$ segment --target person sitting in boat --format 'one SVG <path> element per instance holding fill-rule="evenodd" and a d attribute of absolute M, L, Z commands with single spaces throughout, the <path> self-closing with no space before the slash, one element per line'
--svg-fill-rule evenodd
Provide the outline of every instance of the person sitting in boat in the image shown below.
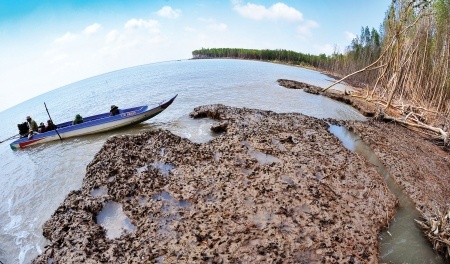
<path fill-rule="evenodd" d="M 80 114 L 77 114 L 75 117 L 74 122 L 73 120 L 72 125 L 75 125 L 83 123 L 83 119 Z"/>
<path fill-rule="evenodd" d="M 38 126 L 36 122 L 29 116 L 27 116 L 26 119 L 28 124 L 29 130 L 31 130 L 35 132 L 39 131 L 38 130 Z"/>
<path fill-rule="evenodd" d="M 120 112 L 119 108 L 115 105 L 112 105 L 111 108 L 110 112 L 110 116 L 114 116 L 120 113 Z"/>
<path fill-rule="evenodd" d="M 53 124 L 52 120 L 49 119 L 47 122 L 46 131 L 56 130 L 55 129 L 57 128 L 56 125 Z"/>
<path fill-rule="evenodd" d="M 31 129 L 30 128 L 28 135 L 28 139 L 31 139 L 33 137 L 34 133 L 35 132 Z"/>
<path fill-rule="evenodd" d="M 17 124 L 17 126 L 19 130 L 19 134 L 21 138 L 24 137 L 26 137 L 28 135 L 29 131 L 28 123 L 26 122 L 21 123 L 23 124 Z"/>
<path fill-rule="evenodd" d="M 41 122 L 38 128 L 38 133 L 42 133 L 46 132 L 46 130 L 45 126 L 43 122 Z"/>

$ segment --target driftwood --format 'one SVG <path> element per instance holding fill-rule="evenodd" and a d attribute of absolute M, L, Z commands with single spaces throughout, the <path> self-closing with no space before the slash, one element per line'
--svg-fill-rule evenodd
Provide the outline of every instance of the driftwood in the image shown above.
<path fill-rule="evenodd" d="M 434 216 L 427 217 L 422 215 L 423 220 L 415 220 L 424 231 L 425 234 L 430 241 L 432 241 L 433 246 L 436 251 L 443 253 L 446 258 L 450 260 L 450 211 L 442 213 L 438 210 Z"/>
<path fill-rule="evenodd" d="M 393 121 L 400 124 L 405 125 L 403 126 L 418 128 L 427 130 L 438 134 L 440 139 L 443 140 L 444 144 L 446 147 L 450 146 L 450 137 L 449 133 L 440 128 L 431 126 L 426 124 L 422 122 L 416 118 L 413 122 L 409 122 L 407 121 L 408 117 L 412 115 L 413 113 L 414 112 L 409 112 L 405 117 L 397 118 L 388 115 L 379 109 L 379 112 L 375 114 L 375 118 L 380 120 L 387 121 Z"/>
<path fill-rule="evenodd" d="M 449 138 L 449 134 L 440 128 L 433 127 L 422 123 L 410 123 L 402 120 L 402 119 L 385 116 L 384 118 L 385 120 L 394 121 L 402 124 L 408 126 L 425 129 L 438 133 L 444 141 L 444 145 L 448 145 Z"/>

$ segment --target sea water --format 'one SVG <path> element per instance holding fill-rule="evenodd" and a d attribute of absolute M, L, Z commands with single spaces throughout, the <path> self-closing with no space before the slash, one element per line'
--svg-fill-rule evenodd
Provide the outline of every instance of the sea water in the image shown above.
<path fill-rule="evenodd" d="M 177 98 L 171 106 L 159 115 L 141 124 L 104 133 L 42 144 L 22 150 L 12 151 L 9 146 L 10 141 L 0 144 L 0 261 L 4 263 L 28 263 L 42 251 L 48 242 L 42 235 L 42 227 L 70 191 L 80 189 L 87 165 L 109 137 L 117 135 L 134 134 L 155 129 L 168 129 L 173 133 L 196 142 L 206 142 L 214 137 L 209 130 L 211 120 L 192 120 L 188 115 L 196 106 L 219 103 L 231 106 L 263 109 L 281 113 L 296 112 L 320 118 L 329 118 L 352 120 L 366 120 L 363 116 L 351 107 L 322 96 L 311 95 L 299 90 L 287 89 L 278 85 L 277 78 L 290 79 L 304 82 L 323 87 L 328 86 L 333 80 L 323 74 L 307 69 L 264 62 L 239 60 L 183 60 L 144 65 L 111 72 L 76 82 L 44 94 L 17 105 L 0 113 L 3 128 L 0 132 L 0 141 L 17 133 L 17 124 L 25 121 L 25 116 L 30 115 L 38 122 L 46 122 L 48 116 L 44 106 L 45 102 L 55 123 L 72 120 L 76 114 L 86 116 L 107 112 L 112 104 L 124 108 L 160 102 L 177 94 Z M 334 87 L 343 90 L 346 86 L 338 85 Z"/>

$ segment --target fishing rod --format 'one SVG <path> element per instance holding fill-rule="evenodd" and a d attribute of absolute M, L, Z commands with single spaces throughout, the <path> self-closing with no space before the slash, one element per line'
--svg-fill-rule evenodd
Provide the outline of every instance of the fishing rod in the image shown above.
<path fill-rule="evenodd" d="M 54 124 L 54 123 L 47 108 L 45 101 L 44 103 L 45 107 L 49 117 L 53 124 Z M 62 142 L 62 139 L 60 135 L 57 130 L 57 126 L 55 124 L 56 129 L 55 127 L 55 130 L 59 137 Z"/>
<path fill-rule="evenodd" d="M 15 135 L 10 137 L 2 141 L 0 141 L 0 143 L 2 143 L 15 137 L 19 136 L 21 134 L 17 134 Z"/>

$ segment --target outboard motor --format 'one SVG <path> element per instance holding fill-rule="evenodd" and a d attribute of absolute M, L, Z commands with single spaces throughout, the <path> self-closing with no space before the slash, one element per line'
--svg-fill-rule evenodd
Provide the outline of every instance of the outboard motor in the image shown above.
<path fill-rule="evenodd" d="M 23 122 L 22 124 L 18 124 L 17 126 L 19 130 L 20 137 L 25 137 L 27 136 L 29 131 L 29 127 L 27 122 Z"/>

